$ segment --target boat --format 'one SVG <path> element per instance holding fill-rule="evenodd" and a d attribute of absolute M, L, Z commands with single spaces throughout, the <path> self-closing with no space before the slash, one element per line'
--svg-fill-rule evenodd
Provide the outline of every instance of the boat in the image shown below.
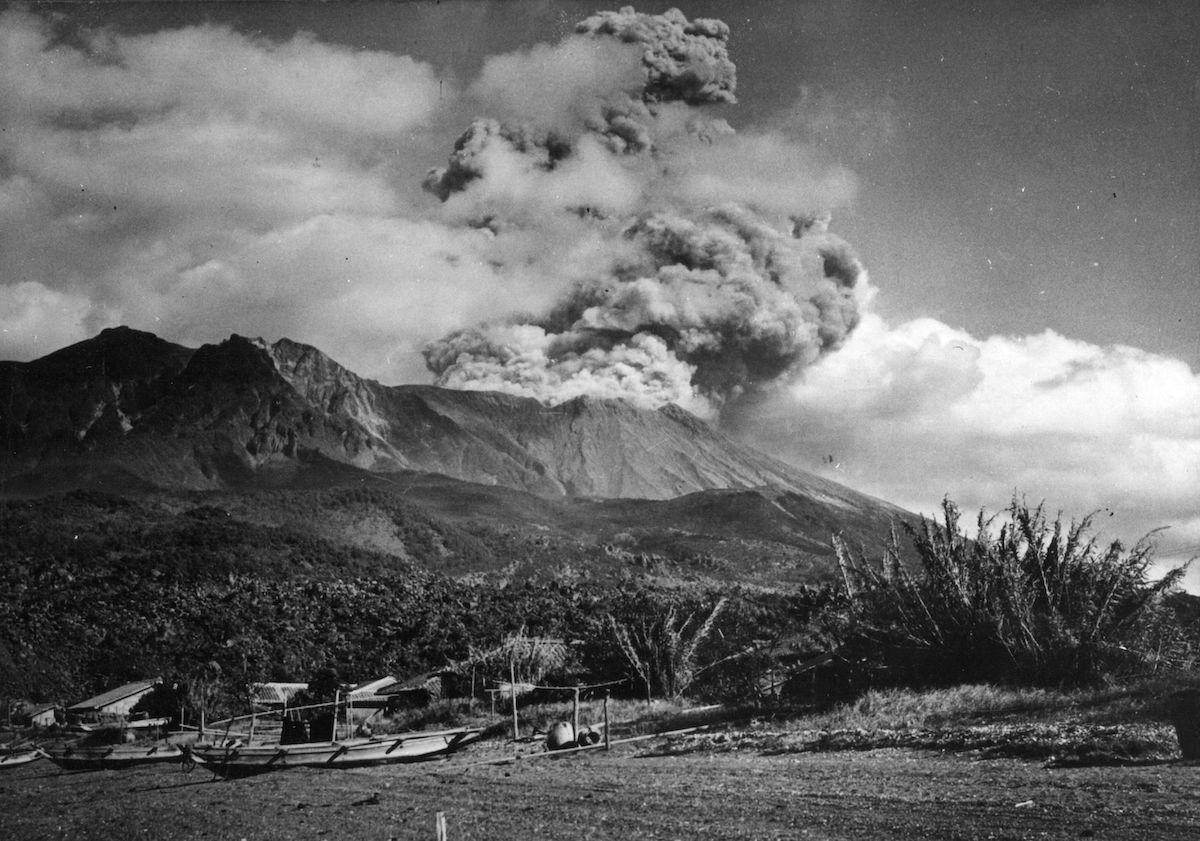
<path fill-rule="evenodd" d="M 37 760 L 47 755 L 39 748 L 31 748 L 23 750 L 11 750 L 0 753 L 0 769 L 2 769 L 24 765 Z"/>
<path fill-rule="evenodd" d="M 191 745 L 187 749 L 189 758 L 219 775 L 229 777 L 250 775 L 275 770 L 300 767 L 333 768 L 349 768 L 429 760 L 449 754 L 479 739 L 482 731 L 478 728 L 461 728 L 449 730 L 428 731 L 359 737 L 319 742 L 247 744 L 235 739 L 216 743 Z"/>
<path fill-rule="evenodd" d="M 179 746 L 168 742 L 156 741 L 105 745 L 90 745 L 79 743 L 68 744 L 61 747 L 43 749 L 44 754 L 59 767 L 69 770 L 121 769 L 144 764 L 182 761 L 185 753 Z"/>
<path fill-rule="evenodd" d="M 118 731 L 122 732 L 129 731 L 146 730 L 165 727 L 171 719 L 164 717 L 157 718 L 150 718 L 114 721 L 100 722 L 84 722 L 74 725 L 72 729 L 77 729 L 86 733 L 99 733 L 113 731 Z"/>

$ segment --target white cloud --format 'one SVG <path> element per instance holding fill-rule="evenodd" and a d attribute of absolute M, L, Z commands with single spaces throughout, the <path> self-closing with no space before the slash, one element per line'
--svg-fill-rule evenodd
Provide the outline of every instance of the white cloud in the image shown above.
<path fill-rule="evenodd" d="M 929 318 L 892 326 L 871 314 L 842 349 L 816 364 L 745 433 L 769 443 L 772 449 L 842 482 L 930 515 L 947 494 L 965 509 L 1002 509 L 1015 492 L 1077 518 L 1097 510 L 1096 527 L 1107 537 L 1130 543 L 1156 527 L 1170 527 L 1158 540 L 1162 561 L 1181 561 L 1198 551 L 1197 501 L 1200 497 L 1200 377 L 1181 361 L 1122 346 L 1101 347 L 1046 331 L 1033 336 L 995 336 L 981 340 Z"/>
<path fill-rule="evenodd" d="M 154 331 L 171 340 L 193 344 L 221 339 L 233 331 L 321 342 L 347 364 L 375 377 L 420 376 L 419 343 L 463 317 L 478 317 L 495 272 L 486 263 L 480 232 L 453 234 L 435 224 L 414 222 L 393 180 L 391 159 L 415 152 L 426 123 L 453 99 L 430 67 L 401 56 L 327 45 L 303 35 L 282 43 L 247 37 L 226 28 L 202 26 L 131 36 L 101 30 L 79 33 L 78 40 L 56 40 L 47 21 L 27 11 L 0 16 L 0 261 L 0 350 L 4 358 L 32 358 L 119 322 Z M 459 255 L 455 267 L 434 255 L 439 247 Z"/>
<path fill-rule="evenodd" d="M 540 277 L 507 276 L 490 258 L 494 239 L 486 232 L 472 229 L 452 230 L 432 222 L 340 214 L 317 216 L 257 234 L 245 234 L 224 243 L 218 256 L 207 256 L 204 249 L 154 249 L 128 274 L 110 273 L 101 280 L 122 303 L 123 321 L 192 346 L 225 338 L 231 332 L 270 338 L 283 336 L 314 345 L 359 374 L 389 382 L 423 381 L 429 379 L 419 352 L 423 344 L 465 322 L 479 320 L 511 307 L 544 306 L 546 292 Z"/>
<path fill-rule="evenodd" d="M 442 91 L 431 68 L 405 56 L 325 45 L 304 34 L 284 43 L 250 38 L 223 27 L 197 26 L 142 35 L 117 35 L 104 30 L 80 33 L 86 49 L 55 43 L 48 24 L 39 17 L 25 12 L 8 12 L 0 17 L 0 40 L 5 58 L 0 64 L 0 83 L 5 107 L 38 120 L 63 120 L 82 126 L 108 120 L 120 122 L 166 113 L 179 113 L 273 126 L 282 131 L 299 129 L 388 138 L 422 123 L 437 106 Z"/>
<path fill-rule="evenodd" d="M 531 121 L 540 126 L 575 133 L 581 131 L 586 120 L 596 115 L 602 103 L 616 91 L 640 92 L 646 81 L 639 47 L 613 40 L 572 37 L 553 45 L 538 44 L 529 49 L 487 58 L 470 92 L 487 114 L 499 118 Z"/>
<path fill-rule="evenodd" d="M 90 309 L 90 302 L 82 296 L 61 293 L 33 281 L 9 285 L 0 285 L 0 359 L 8 359 L 28 353 L 31 348 L 39 356 L 88 337 L 83 321 Z"/>

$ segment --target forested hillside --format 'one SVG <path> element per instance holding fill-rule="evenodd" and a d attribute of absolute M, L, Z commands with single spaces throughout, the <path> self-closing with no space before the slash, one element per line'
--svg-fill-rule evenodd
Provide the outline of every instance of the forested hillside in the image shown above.
<path fill-rule="evenodd" d="M 337 504 L 357 510 L 373 495 L 350 491 L 280 497 L 275 504 L 292 503 L 293 525 L 253 524 L 211 504 L 189 504 L 178 499 L 134 500 L 80 493 L 31 502 L 0 502 L 0 553 L 6 558 L 0 594 L 0 693 L 11 697 L 69 700 L 139 676 L 160 675 L 175 682 L 216 679 L 229 710 L 245 704 L 245 687 L 266 679 L 302 680 L 322 669 L 334 669 L 347 680 L 364 680 L 385 674 L 409 675 L 464 659 L 520 631 L 578 643 L 568 669 L 609 678 L 626 674 L 607 616 L 635 623 L 651 621 L 673 605 L 688 610 L 713 604 L 717 597 L 703 586 L 677 581 L 667 586 L 632 572 L 602 582 L 580 576 L 566 566 L 557 573 L 517 581 L 503 572 L 454 578 L 431 570 L 449 556 L 474 561 L 492 551 L 477 539 L 412 511 L 393 510 L 404 554 L 340 543 L 294 525 L 322 514 L 336 518 Z M 707 655 L 715 658 L 806 622 L 809 605 L 829 596 L 829 591 L 804 587 L 789 596 L 731 587 L 737 606 L 722 613 L 722 632 Z"/>

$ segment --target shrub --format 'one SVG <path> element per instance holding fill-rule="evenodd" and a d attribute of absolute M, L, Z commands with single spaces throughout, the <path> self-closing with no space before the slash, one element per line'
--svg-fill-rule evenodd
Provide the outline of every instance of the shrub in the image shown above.
<path fill-rule="evenodd" d="M 1032 508 L 1014 499 L 997 537 L 990 532 L 996 518 L 979 517 L 976 537 L 968 537 L 960 527 L 958 508 L 948 499 L 943 502 L 943 522 L 923 520 L 920 527 L 904 526 L 916 551 L 916 575 L 903 560 L 898 536 L 894 532 L 879 564 L 854 555 L 840 539 L 834 540 L 844 588 L 844 609 L 838 616 L 845 660 L 866 666 L 861 679 L 873 684 L 945 684 L 977 679 L 1044 685 L 1080 685 L 1161 668 L 1163 651 L 1178 651 L 1185 642 L 1171 612 L 1163 608 L 1162 597 L 1178 585 L 1187 565 L 1152 581 L 1148 575 L 1153 553 L 1153 532 L 1128 551 L 1117 541 L 1102 549 L 1089 533 L 1091 516 L 1064 527 L 1061 516 L 1050 522 L 1042 505 Z"/>
<path fill-rule="evenodd" d="M 677 699 L 690 687 L 698 672 L 698 649 L 713 629 L 716 620 L 728 600 L 722 596 L 702 619 L 697 611 L 680 618 L 677 605 L 671 605 L 663 612 L 642 615 L 639 620 L 622 623 L 610 615 L 608 621 L 613 638 L 626 661 L 631 677 L 635 676 L 650 690 L 655 687 L 668 699 Z"/>

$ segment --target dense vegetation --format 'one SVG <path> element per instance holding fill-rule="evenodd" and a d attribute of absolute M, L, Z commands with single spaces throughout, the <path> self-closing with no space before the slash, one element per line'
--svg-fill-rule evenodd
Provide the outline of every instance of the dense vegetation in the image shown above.
<path fill-rule="evenodd" d="M 429 523 L 405 521 L 405 545 L 412 558 L 336 543 L 289 527 L 252 524 L 208 503 L 175 505 L 176 510 L 149 517 L 146 504 L 85 492 L 43 500 L 0 504 L 0 681 L 0 697 L 73 701 L 123 681 L 159 675 L 198 696 L 207 688 L 215 709 L 243 709 L 251 682 L 305 679 L 323 669 L 335 669 L 346 680 L 368 680 L 387 673 L 405 676 L 460 663 L 516 635 L 562 639 L 572 651 L 554 679 L 609 679 L 631 672 L 611 635 L 613 618 L 630 628 L 672 609 L 683 615 L 711 606 L 717 598 L 698 588 L 653 586 L 633 577 L 603 585 L 568 575 L 519 582 L 488 575 L 457 580 L 429 571 L 442 553 L 473 549 L 460 535 L 439 533 Z M 742 594 L 737 610 L 724 611 L 722 627 L 704 656 L 716 660 L 806 616 L 817 590 L 792 594 Z M 677 679 L 659 670 L 651 679 L 654 695 L 675 691 Z M 479 678 L 507 678 L 495 668 Z M 316 517 L 318 511 L 299 511 L 298 517 Z"/>
<path fill-rule="evenodd" d="M 871 685 L 938 685 L 983 680 L 1042 686 L 1084 685 L 1171 670 L 1191 671 L 1196 668 L 1195 622 L 1164 597 L 1173 592 L 1187 567 L 1176 568 L 1154 581 L 1150 575 L 1154 544 L 1148 537 L 1127 551 L 1118 540 L 1104 547 L 1089 535 L 1091 517 L 1065 525 L 1060 515 L 1051 522 L 1042 506 L 1033 507 L 1016 500 L 1000 515 L 989 520 L 981 512 L 974 537 L 961 528 L 958 508 L 948 500 L 943 503 L 943 522 L 925 521 L 920 527 L 904 526 L 917 555 L 917 570 L 904 562 L 900 540 L 895 534 L 877 564 L 853 555 L 843 543 L 836 541 L 843 580 L 844 609 L 838 614 L 842 655 L 876 672 Z M 998 535 L 991 531 L 997 519 L 1002 523 Z"/>
<path fill-rule="evenodd" d="M 1048 686 L 1095 683 L 1124 675 L 1194 669 L 1195 601 L 1170 594 L 1179 574 L 1149 580 L 1150 545 L 1099 547 L 1086 536 L 1088 521 L 1065 527 L 1036 508 L 1013 504 L 997 537 L 981 518 L 977 535 L 967 537 L 950 502 L 943 520 L 907 529 L 914 551 L 904 554 L 898 537 L 875 564 L 839 545 L 842 584 L 772 589 L 728 585 L 720 588 L 629 573 L 601 581 L 560 569 L 540 578 L 515 579 L 501 574 L 448 577 L 444 560 L 491 551 L 464 533 L 401 507 L 391 511 L 386 537 L 399 552 L 340 542 L 288 523 L 338 522 L 339 512 L 363 502 L 360 490 L 280 497 L 275 507 L 295 506 L 287 518 L 234 512 L 202 498 L 149 502 L 84 493 L 0 506 L 0 697 L 72 701 L 130 679 L 160 675 L 211 713 L 244 710 L 251 682 L 305 679 L 331 669 L 349 682 L 393 674 L 403 677 L 448 666 L 484 679 L 508 679 L 500 664 L 518 639 L 555 639 L 556 658 L 524 674 L 555 682 L 629 679 L 619 690 L 635 696 L 688 694 L 748 700 L 775 685 L 818 700 L 890 685 L 950 685 L 972 680 Z"/>

